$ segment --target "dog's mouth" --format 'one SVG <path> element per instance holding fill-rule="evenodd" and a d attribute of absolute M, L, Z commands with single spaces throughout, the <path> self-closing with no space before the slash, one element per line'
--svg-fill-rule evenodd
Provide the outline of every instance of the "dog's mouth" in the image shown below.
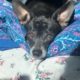
<path fill-rule="evenodd" d="M 37 59 L 44 59 L 46 56 L 46 50 L 43 48 L 38 49 L 36 48 L 31 48 L 30 51 L 31 56 Z"/>

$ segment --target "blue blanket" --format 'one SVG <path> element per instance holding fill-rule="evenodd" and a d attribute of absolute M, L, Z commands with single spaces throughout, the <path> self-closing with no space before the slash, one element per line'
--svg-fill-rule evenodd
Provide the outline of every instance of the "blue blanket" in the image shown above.
<path fill-rule="evenodd" d="M 79 2 L 75 4 L 75 11 L 74 20 L 72 24 L 71 24 L 59 34 L 51 44 L 49 47 L 47 55 L 47 57 L 52 57 L 58 55 L 71 55 L 73 52 L 75 56 L 76 54 L 79 55 L 80 55 L 80 52 L 75 50 L 79 47 L 80 47 L 80 2 Z"/>
<path fill-rule="evenodd" d="M 23 33 L 21 28 L 22 24 L 21 26 L 18 20 L 18 19 L 14 13 L 11 3 L 10 3 L 5 0 L 0 0 L 0 50 L 4 50 L 14 48 L 21 47 L 27 50 L 28 51 L 29 51 L 29 47 L 27 43 L 25 41 Z M 57 55 L 70 55 L 79 45 L 80 47 L 80 2 L 79 2 L 75 5 L 75 9 L 74 22 L 70 25 L 63 31 L 59 34 L 51 44 L 48 49 L 47 57 L 51 57 Z"/>
<path fill-rule="evenodd" d="M 18 19 L 13 11 L 13 9 L 11 3 L 10 3 L 5 0 L 0 0 L 0 50 L 2 50 L 1 48 L 2 46 L 3 50 L 9 49 L 14 48 L 17 46 L 17 47 L 21 47 L 28 50 L 28 44 L 26 44 L 23 33 L 21 28 L 22 26 L 20 24 Z"/>

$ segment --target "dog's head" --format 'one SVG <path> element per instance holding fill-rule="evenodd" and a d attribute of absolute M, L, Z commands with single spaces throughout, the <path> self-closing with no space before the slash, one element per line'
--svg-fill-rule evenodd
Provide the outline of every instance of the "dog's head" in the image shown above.
<path fill-rule="evenodd" d="M 47 49 L 50 44 L 54 39 L 58 33 L 62 30 L 62 26 L 63 28 L 66 24 L 67 26 L 67 23 L 69 20 L 71 16 L 67 15 L 68 14 L 70 10 L 68 10 L 71 5 L 71 3 L 67 2 L 69 3 L 64 4 L 66 5 L 61 7 L 63 8 L 61 8 L 54 13 L 52 17 L 52 19 L 49 19 L 44 16 L 35 17 L 28 23 L 30 24 L 26 26 L 28 26 L 27 29 L 28 32 L 26 36 L 26 39 L 30 45 L 30 52 L 33 57 L 38 58 L 42 58 L 46 57 Z M 63 15 L 64 17 L 65 18 L 62 17 Z M 62 13 L 61 11 L 62 9 Z"/>
<path fill-rule="evenodd" d="M 30 52 L 31 53 L 33 57 L 40 58 L 44 58 L 46 56 L 47 50 L 47 49 L 50 44 L 54 39 L 58 33 L 62 30 L 63 27 L 68 25 L 68 20 L 69 22 L 72 13 L 70 12 L 74 12 L 70 10 L 73 10 L 73 4 L 70 2 L 66 2 L 66 4 L 64 5 L 53 14 L 51 19 L 49 19 L 44 16 L 34 17 L 30 22 L 27 28 L 28 34 L 26 36 L 27 40 L 30 45 L 30 49 L 31 47 Z"/>
<path fill-rule="evenodd" d="M 38 16 L 40 17 L 36 17 L 31 20 L 28 27 L 27 28 L 28 34 L 27 32 L 26 38 L 29 44 L 30 44 L 30 49 L 31 47 L 30 52 L 32 55 L 33 56 L 37 58 L 44 58 L 46 56 L 46 52 L 49 45 L 56 35 L 61 31 L 61 27 L 60 26 L 56 21 L 52 22 L 50 22 L 52 21 L 48 19 L 44 16 Z"/>

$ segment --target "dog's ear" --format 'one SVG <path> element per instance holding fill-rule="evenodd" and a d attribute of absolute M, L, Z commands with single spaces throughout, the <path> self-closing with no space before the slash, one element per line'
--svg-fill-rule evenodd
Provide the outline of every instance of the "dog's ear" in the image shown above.
<path fill-rule="evenodd" d="M 19 19 L 21 24 L 26 24 L 27 22 L 29 22 L 30 19 L 30 15 L 27 9 L 25 8 L 26 6 L 20 2 L 22 0 L 12 0 L 12 6 L 13 6 L 13 9 L 19 20 Z M 22 1 L 23 1 L 23 0 Z"/>
<path fill-rule="evenodd" d="M 55 11 L 57 12 L 53 13 L 52 18 L 52 19 L 56 19 L 62 28 L 63 28 L 68 25 L 68 21 L 69 22 L 74 11 L 74 1 L 69 0 L 71 1 L 68 0 L 62 7 Z"/>
<path fill-rule="evenodd" d="M 24 4 L 27 4 L 25 3 L 29 0 L 18 0 Z"/>

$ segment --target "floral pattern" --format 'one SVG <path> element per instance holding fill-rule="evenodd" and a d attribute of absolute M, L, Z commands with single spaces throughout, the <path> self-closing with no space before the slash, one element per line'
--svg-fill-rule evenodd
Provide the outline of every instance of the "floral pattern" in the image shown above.
<path fill-rule="evenodd" d="M 43 61 L 39 60 L 37 60 L 29 56 L 28 52 L 21 48 L 16 48 L 8 50 L 2 51 L 0 51 L 0 80 L 17 80 L 21 77 L 20 76 L 24 75 L 30 77 L 31 80 L 79 80 L 80 78 L 80 56 L 73 56 L 65 55 L 67 56 L 63 55 L 65 56 L 62 55 L 70 52 L 70 50 L 72 50 L 76 47 L 76 43 L 74 42 L 79 42 L 80 32 L 79 34 L 80 25 L 76 25 L 80 23 L 80 21 L 77 21 L 72 24 L 73 27 L 69 26 L 71 27 L 67 28 L 59 35 L 58 36 L 55 40 L 54 43 L 53 42 L 50 46 L 49 49 L 50 53 L 48 54 L 48 58 L 49 56 L 51 57 Z M 2 7 L 1 7 L 3 2 L 6 0 L 0 0 L 0 9 L 8 7 L 8 8 L 12 10 L 12 7 L 7 5 L 12 5 L 8 3 L 6 3 L 3 5 L 7 7 Z M 0 23 L 1 24 L 5 21 L 3 20 L 5 19 L 1 18 Z M 69 40 L 69 43 L 73 43 L 73 46 L 69 45 L 68 42 Z M 57 54 L 62 54 L 59 56 L 60 55 L 53 57 L 53 56 Z M 15 42 L 15 36 L 13 39 L 12 35 L 10 35 Z M 73 33 L 72 35 L 68 35 L 72 32 Z M 63 38 L 62 36 L 61 38 L 61 34 L 63 35 L 64 34 Z M 69 32 L 67 35 L 66 32 L 69 31 Z M 75 26 L 77 26 L 76 28 L 75 30 Z M 4 9 L 3 12 L 5 12 Z M 56 45 L 54 46 L 53 44 L 54 44 Z M 59 46 L 57 46 L 58 43 Z M 1 14 L 0 16 L 2 17 Z M 65 43 L 62 42 L 64 41 Z M 65 44 L 63 45 L 60 44 Z M 65 31 L 65 35 L 64 33 Z M 67 42 L 66 40 L 68 40 Z M 23 40 L 22 42 L 24 42 Z M 21 46 L 23 46 L 22 44 Z M 60 42 L 57 42 L 58 41 Z M 69 48 L 66 48 L 67 47 Z"/>
<path fill-rule="evenodd" d="M 79 47 L 80 47 L 80 2 L 78 2 L 75 6 L 75 12 L 74 19 L 73 23 L 72 23 L 61 32 L 55 39 L 51 44 L 48 49 L 47 57 L 52 57 L 58 55 L 70 55 L 74 53 L 75 53 L 74 50 Z M 78 52 L 77 57 L 79 54 Z"/>
<path fill-rule="evenodd" d="M 78 56 L 58 56 L 50 58 L 47 59 L 43 61 L 34 59 L 35 58 L 31 58 L 26 54 L 28 54 L 24 49 L 20 48 L 16 48 L 12 49 L 3 51 L 0 51 L 0 80 L 17 80 L 22 76 L 26 76 L 30 77 L 30 80 L 79 80 L 80 78 L 80 57 Z"/>
<path fill-rule="evenodd" d="M 45 73 L 47 72 L 37 71 L 37 73 L 36 80 L 50 80 L 49 74 L 50 75 L 51 75 L 53 74 L 49 72 Z"/>

